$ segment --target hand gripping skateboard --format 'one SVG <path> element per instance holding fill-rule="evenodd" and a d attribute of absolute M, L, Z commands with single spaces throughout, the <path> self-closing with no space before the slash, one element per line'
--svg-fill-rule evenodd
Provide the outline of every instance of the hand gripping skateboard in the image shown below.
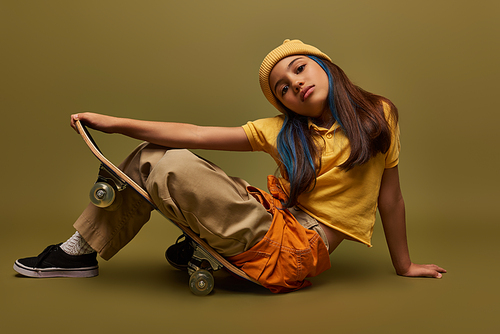
<path fill-rule="evenodd" d="M 194 253 L 192 258 L 188 265 L 188 272 L 190 276 L 189 285 L 192 292 L 197 295 L 207 295 L 212 291 L 214 284 L 214 280 L 212 272 L 224 268 L 236 275 L 257 284 L 260 284 L 251 278 L 244 272 L 230 263 L 213 249 L 195 233 L 187 227 L 170 220 L 160 211 L 151 198 L 148 193 L 106 158 L 100 151 L 85 125 L 77 120 L 76 125 L 80 134 L 87 145 L 101 163 L 100 170 L 106 171 L 111 177 L 100 176 L 90 191 L 90 199 L 93 204 L 102 208 L 107 208 L 120 205 L 120 192 L 127 187 L 132 188 L 144 198 L 153 208 L 179 228 L 185 236 L 191 243 L 194 249 Z"/>

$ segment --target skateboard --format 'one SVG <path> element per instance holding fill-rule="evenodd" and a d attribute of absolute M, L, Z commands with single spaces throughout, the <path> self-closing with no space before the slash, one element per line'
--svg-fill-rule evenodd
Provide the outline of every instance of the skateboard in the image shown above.
<path fill-rule="evenodd" d="M 86 126 L 77 120 L 76 125 L 80 134 L 87 145 L 100 162 L 100 170 L 106 171 L 111 177 L 109 178 L 99 175 L 98 180 L 91 189 L 89 196 L 92 203 L 98 207 L 109 209 L 120 205 L 120 192 L 124 189 L 128 187 L 132 188 L 144 198 L 154 209 L 180 229 L 184 235 L 191 243 L 194 249 L 194 253 L 188 265 L 189 283 L 190 290 L 196 295 L 207 295 L 213 290 L 214 284 L 214 279 L 212 272 L 224 268 L 233 274 L 257 284 L 260 284 L 234 265 L 233 265 L 213 249 L 195 233 L 190 229 L 167 218 L 158 208 L 153 201 L 148 193 L 128 176 L 106 158 L 99 149 Z"/>

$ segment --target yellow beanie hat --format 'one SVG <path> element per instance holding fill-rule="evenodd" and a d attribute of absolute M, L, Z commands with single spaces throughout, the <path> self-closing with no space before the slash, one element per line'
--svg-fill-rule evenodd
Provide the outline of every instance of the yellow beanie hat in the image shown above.
<path fill-rule="evenodd" d="M 283 44 L 271 51 L 265 58 L 260 66 L 259 75 L 260 86 L 267 100 L 281 112 L 285 112 L 282 106 L 271 91 L 269 80 L 270 73 L 275 65 L 282 59 L 292 55 L 312 55 L 332 61 L 329 57 L 314 46 L 308 45 L 299 40 L 292 40 L 286 39 Z"/>

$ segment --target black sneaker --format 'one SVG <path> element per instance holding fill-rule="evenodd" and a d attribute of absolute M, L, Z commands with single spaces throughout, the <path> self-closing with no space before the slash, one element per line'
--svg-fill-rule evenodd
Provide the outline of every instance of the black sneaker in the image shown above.
<path fill-rule="evenodd" d="M 39 256 L 20 259 L 15 262 L 13 269 L 23 276 L 42 278 L 57 277 L 93 277 L 98 275 L 98 263 L 96 258 L 97 254 L 95 252 L 90 254 L 80 255 L 70 255 L 64 252 L 60 247 L 61 244 L 48 246 Z"/>
<path fill-rule="evenodd" d="M 167 261 L 174 267 L 181 270 L 187 270 L 188 264 L 192 257 L 194 252 L 194 250 L 189 240 L 184 235 L 180 235 L 177 240 L 176 243 L 168 248 L 165 254 Z M 178 241 L 183 238 L 184 236 L 184 241 Z"/>

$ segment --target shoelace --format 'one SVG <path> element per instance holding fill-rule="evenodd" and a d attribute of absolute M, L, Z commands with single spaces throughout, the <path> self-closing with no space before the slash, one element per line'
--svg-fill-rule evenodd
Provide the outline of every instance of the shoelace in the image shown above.
<path fill-rule="evenodd" d="M 60 246 L 58 245 L 49 245 L 44 251 L 38 255 L 36 265 L 35 263 L 35 267 L 37 267 L 47 258 L 50 253 L 56 250 Z"/>

